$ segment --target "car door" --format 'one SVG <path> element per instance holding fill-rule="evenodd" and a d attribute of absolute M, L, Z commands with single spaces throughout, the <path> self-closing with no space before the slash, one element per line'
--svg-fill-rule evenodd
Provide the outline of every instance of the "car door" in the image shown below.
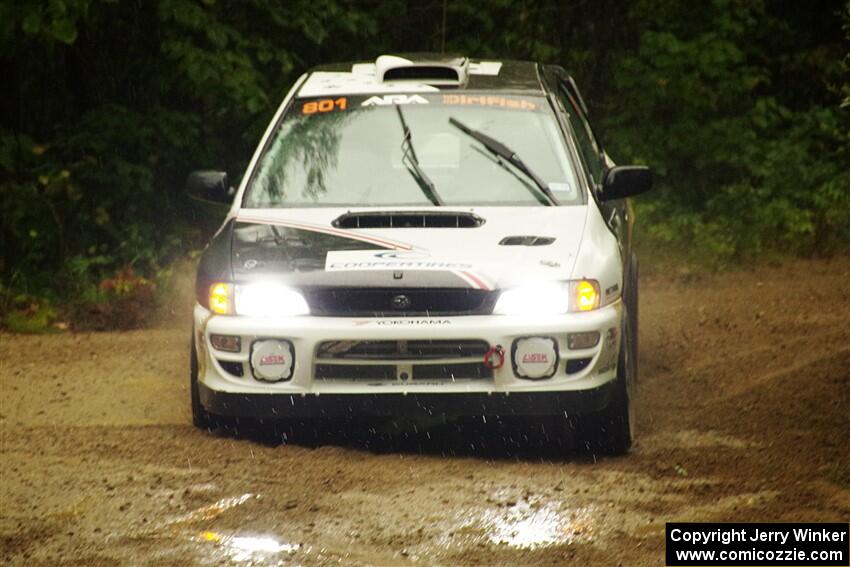
<path fill-rule="evenodd" d="M 617 238 L 624 266 L 629 256 L 631 233 L 630 227 L 631 220 L 630 209 L 626 198 L 601 202 L 598 197 L 606 173 L 614 164 L 604 151 L 587 118 L 586 107 L 572 78 L 566 75 L 560 75 L 558 83 L 558 98 L 567 116 L 567 121 L 573 133 L 580 156 L 589 177 L 595 202 L 600 209 L 607 224 Z"/>

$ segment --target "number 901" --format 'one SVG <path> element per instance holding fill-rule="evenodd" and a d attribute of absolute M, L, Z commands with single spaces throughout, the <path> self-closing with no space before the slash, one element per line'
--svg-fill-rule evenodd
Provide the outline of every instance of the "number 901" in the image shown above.
<path fill-rule="evenodd" d="M 347 99 L 343 97 L 344 98 L 332 99 L 323 99 L 304 103 L 302 110 L 302 114 L 310 114 L 330 112 L 334 110 L 334 109 L 345 110 L 347 105 Z"/>

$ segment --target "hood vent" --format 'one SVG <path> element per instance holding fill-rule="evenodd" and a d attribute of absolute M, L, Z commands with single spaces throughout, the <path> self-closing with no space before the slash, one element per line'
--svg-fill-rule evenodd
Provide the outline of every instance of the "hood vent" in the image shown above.
<path fill-rule="evenodd" d="M 348 213 L 339 217 L 332 222 L 333 227 L 346 229 L 373 228 L 476 228 L 484 224 L 484 219 L 472 213 L 440 212 L 376 212 Z"/>
<path fill-rule="evenodd" d="M 552 237 L 532 236 L 509 236 L 502 239 L 499 243 L 500 245 L 509 246 L 542 246 L 551 245 L 556 239 Z"/>
<path fill-rule="evenodd" d="M 386 70 L 383 76 L 383 81 L 412 81 L 430 83 L 436 81 L 445 81 L 451 83 L 455 83 L 459 82 L 458 74 L 457 70 L 450 67 L 434 66 L 408 66 L 404 67 L 397 67 Z"/>
<path fill-rule="evenodd" d="M 420 60 L 414 61 L 401 57 L 386 55 L 382 55 L 375 60 L 375 77 L 378 82 L 412 82 L 438 86 L 461 86 L 467 84 L 469 72 L 469 60 L 465 57 L 458 57 L 436 58 L 432 60 Z"/>

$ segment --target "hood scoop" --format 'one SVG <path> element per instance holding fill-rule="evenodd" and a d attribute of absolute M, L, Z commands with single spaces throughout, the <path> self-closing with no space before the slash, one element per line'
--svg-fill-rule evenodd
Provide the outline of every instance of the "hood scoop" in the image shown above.
<path fill-rule="evenodd" d="M 508 246 L 543 246 L 550 245 L 555 242 L 556 239 L 552 237 L 534 236 L 509 236 L 502 239 L 499 243 L 499 245 Z"/>
<path fill-rule="evenodd" d="M 465 57 L 449 57 L 441 56 L 428 60 L 412 60 L 397 56 L 389 55 L 382 55 L 375 60 L 375 77 L 378 82 L 412 82 L 438 86 L 462 86 L 467 83 L 469 72 L 469 60 Z"/>
<path fill-rule="evenodd" d="M 335 219 L 332 223 L 333 227 L 345 229 L 388 228 L 476 228 L 482 226 L 486 221 L 473 213 L 437 211 L 415 212 L 406 211 L 404 212 L 376 212 L 346 213 Z"/>

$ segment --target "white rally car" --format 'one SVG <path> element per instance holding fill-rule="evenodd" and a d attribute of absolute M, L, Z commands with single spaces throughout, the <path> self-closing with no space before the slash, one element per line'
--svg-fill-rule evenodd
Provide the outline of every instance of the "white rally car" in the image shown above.
<path fill-rule="evenodd" d="M 648 190 L 653 180 L 647 167 L 613 165 L 594 134 L 577 86 L 561 67 L 510 61 L 472 61 L 464 57 L 382 56 L 373 62 L 324 66 L 303 75 L 286 96 L 263 137 L 237 190 L 230 187 L 223 172 L 203 171 L 190 174 L 186 188 L 195 197 L 232 204 L 227 217 L 200 259 L 191 356 L 191 401 L 195 425 L 207 428 L 223 415 L 282 420 L 355 416 L 555 416 L 596 451 L 627 452 L 633 439 L 632 391 L 637 369 L 637 261 L 630 247 L 632 213 L 626 198 Z"/>

